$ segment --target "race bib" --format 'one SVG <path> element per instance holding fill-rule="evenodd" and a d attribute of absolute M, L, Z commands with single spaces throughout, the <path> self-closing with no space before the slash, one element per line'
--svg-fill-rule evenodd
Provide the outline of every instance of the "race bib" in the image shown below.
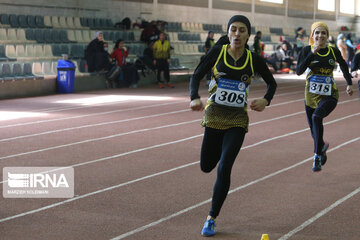
<path fill-rule="evenodd" d="M 331 94 L 333 79 L 333 77 L 329 76 L 323 76 L 315 75 L 311 75 L 309 79 L 310 80 L 309 85 L 309 92 L 320 95 L 323 95 L 330 96 Z"/>
<path fill-rule="evenodd" d="M 216 93 L 215 102 L 219 104 L 229 106 L 243 108 L 247 103 L 246 93 L 247 89 L 247 85 L 243 82 L 235 80 L 232 80 L 221 78 L 219 79 L 218 80 L 218 84 Z"/>

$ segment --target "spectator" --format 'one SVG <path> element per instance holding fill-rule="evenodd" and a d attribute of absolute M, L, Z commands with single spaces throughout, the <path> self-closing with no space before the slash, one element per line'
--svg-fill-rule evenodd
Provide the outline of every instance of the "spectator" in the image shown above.
<path fill-rule="evenodd" d="M 357 50 L 354 56 L 354 57 L 351 62 L 351 73 L 353 78 L 357 78 L 358 76 L 357 70 L 359 70 L 360 68 L 360 44 L 357 45 Z M 358 95 L 360 98 L 360 80 L 358 80 L 358 86 L 359 92 L 358 90 Z"/>
<path fill-rule="evenodd" d="M 115 59 L 117 65 L 121 67 L 122 73 L 119 77 L 118 81 L 119 87 L 125 87 L 136 88 L 139 78 L 138 73 L 136 67 L 132 64 L 130 64 L 126 63 L 126 58 L 128 57 L 129 53 L 129 49 L 124 45 L 124 41 L 122 39 L 118 39 L 110 56 L 113 59 Z"/>
<path fill-rule="evenodd" d="M 85 50 L 85 58 L 87 62 L 88 68 L 88 72 L 93 72 L 106 71 L 110 69 L 111 65 L 109 61 L 108 54 L 108 53 L 104 48 L 103 33 L 101 32 L 96 32 L 96 34 L 94 38 L 89 44 Z"/>
<path fill-rule="evenodd" d="M 336 43 L 333 36 L 331 35 L 330 34 L 328 41 L 328 46 L 332 47 L 337 48 Z"/>
<path fill-rule="evenodd" d="M 168 87 L 172 88 L 174 87 L 170 82 L 169 84 L 170 78 L 169 70 L 170 56 L 170 42 L 167 40 L 165 40 L 165 35 L 162 31 L 159 35 L 159 40 L 156 41 L 153 46 L 154 58 L 154 65 L 156 66 L 157 72 L 157 78 L 158 84 L 160 88 L 164 88 L 164 85 L 161 80 L 161 73 L 163 70 L 165 80 Z"/>
<path fill-rule="evenodd" d="M 125 17 L 121 22 L 118 22 L 114 24 L 114 27 L 117 28 L 124 30 L 129 30 L 131 27 L 131 21 L 129 17 Z"/>
<path fill-rule="evenodd" d="M 337 42 L 336 44 L 338 49 L 340 50 L 341 54 L 341 55 L 346 62 L 347 56 L 347 46 L 346 46 L 344 38 L 345 38 L 344 34 L 342 33 L 340 33 L 337 38 Z"/>
<path fill-rule="evenodd" d="M 296 41 L 295 48 L 296 46 L 295 50 L 296 56 L 297 56 L 304 46 L 304 29 L 301 27 L 299 27 L 296 32 Z"/>
<path fill-rule="evenodd" d="M 148 47 L 144 49 L 143 56 L 141 60 L 142 60 L 145 65 L 153 71 L 157 70 L 154 64 L 154 60 L 153 45 L 155 43 L 151 42 L 148 42 Z"/>
<path fill-rule="evenodd" d="M 134 30 L 135 29 L 142 29 L 143 27 L 142 22 L 143 22 L 141 18 L 139 16 L 135 21 L 132 26 Z"/>
<path fill-rule="evenodd" d="M 205 49 L 204 47 L 205 53 L 206 55 L 207 53 L 211 47 L 215 44 L 214 39 L 214 33 L 213 31 L 209 31 L 208 34 L 205 44 Z"/>
<path fill-rule="evenodd" d="M 354 45 L 352 40 L 351 37 L 351 33 L 348 33 L 346 37 L 346 39 L 345 43 L 347 47 L 347 57 L 346 61 L 349 67 L 351 64 L 351 62 L 354 56 L 354 49 L 356 49 L 356 45 Z"/>
<path fill-rule="evenodd" d="M 283 42 L 282 46 L 280 50 L 280 51 L 282 54 L 283 55 L 282 62 L 286 63 L 286 67 L 291 69 L 292 65 L 293 67 L 293 62 L 294 58 L 293 58 L 291 50 L 288 49 L 288 44 Z"/>
<path fill-rule="evenodd" d="M 273 69 L 276 74 L 278 70 L 277 62 L 278 62 L 276 55 L 276 52 L 275 52 L 270 55 L 266 54 L 263 50 L 263 54 L 262 56 L 265 62 L 271 66 L 272 66 Z M 263 45 L 265 46 L 264 43 Z M 264 50 L 264 47 L 263 48 Z"/>
<path fill-rule="evenodd" d="M 254 53 L 258 54 L 260 57 L 262 54 L 261 42 L 262 32 L 260 31 L 259 30 L 256 34 L 255 38 L 254 36 L 254 41 L 253 45 L 254 49 Z"/>
<path fill-rule="evenodd" d="M 204 51 L 205 49 L 205 54 L 207 54 L 207 53 L 210 49 L 215 44 L 214 39 L 214 33 L 213 31 L 209 31 L 208 34 L 205 44 L 205 46 Z M 210 70 L 206 75 L 206 79 L 207 83 L 206 81 L 207 86 L 208 86 L 211 80 L 212 72 L 212 70 Z"/>
<path fill-rule="evenodd" d="M 148 42 L 152 41 L 156 41 L 160 32 L 157 27 L 157 23 L 155 21 L 151 21 L 151 23 L 146 25 L 144 28 L 144 29 L 141 34 L 141 41 L 148 43 Z"/>

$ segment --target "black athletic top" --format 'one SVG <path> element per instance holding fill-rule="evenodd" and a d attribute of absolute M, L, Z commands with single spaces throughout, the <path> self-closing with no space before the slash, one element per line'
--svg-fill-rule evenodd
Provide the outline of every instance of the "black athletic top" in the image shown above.
<path fill-rule="evenodd" d="M 248 125 L 247 100 L 248 88 L 255 73 L 259 73 L 267 84 L 267 90 L 264 98 L 270 103 L 275 93 L 277 85 L 272 75 L 263 59 L 259 56 L 245 49 L 244 53 L 236 62 L 227 52 L 229 45 L 214 45 L 207 54 L 201 61 L 197 67 L 190 81 L 190 96 L 191 100 L 200 98 L 198 93 L 200 81 L 212 68 L 213 74 L 213 80 L 209 87 L 209 96 L 205 109 L 205 115 L 201 125 L 217 129 L 227 129 L 233 127 L 242 127 L 247 131 Z M 219 92 L 217 88 L 222 89 L 224 88 L 226 96 Z M 235 102 L 241 102 L 242 106 L 231 105 Z M 232 87 L 235 92 L 227 91 Z M 219 80 L 221 87 L 218 87 Z M 223 101 L 227 102 L 225 105 Z"/>
<path fill-rule="evenodd" d="M 296 71 L 297 75 L 301 75 L 309 68 L 306 78 L 305 95 L 305 101 L 306 105 L 312 108 L 316 108 L 321 100 L 327 96 L 331 96 L 338 100 L 339 95 L 337 87 L 333 78 L 333 71 L 335 67 L 335 62 L 338 62 L 348 85 L 352 85 L 351 76 L 348 69 L 348 66 L 345 61 L 342 57 L 340 52 L 337 48 L 329 47 L 323 48 L 318 51 L 316 55 L 311 52 L 312 46 L 307 46 L 302 49 L 299 55 L 298 60 L 297 67 Z"/>
<path fill-rule="evenodd" d="M 351 62 L 351 72 L 356 71 L 359 69 L 360 69 L 360 51 L 357 51 L 354 57 Z"/>

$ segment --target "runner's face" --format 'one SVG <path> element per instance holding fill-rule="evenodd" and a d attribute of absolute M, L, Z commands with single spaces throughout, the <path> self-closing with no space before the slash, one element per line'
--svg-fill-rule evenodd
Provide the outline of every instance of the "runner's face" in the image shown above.
<path fill-rule="evenodd" d="M 246 25 L 244 23 L 240 22 L 235 22 L 230 25 L 228 33 L 228 36 L 231 46 L 237 48 L 241 48 L 245 47 L 245 45 L 249 37 L 249 36 Z"/>
<path fill-rule="evenodd" d="M 326 44 L 328 37 L 328 35 L 326 29 L 324 27 L 320 26 L 320 27 L 315 28 L 313 34 L 312 38 L 313 38 L 315 45 L 317 45 L 321 47 L 324 47 Z"/>

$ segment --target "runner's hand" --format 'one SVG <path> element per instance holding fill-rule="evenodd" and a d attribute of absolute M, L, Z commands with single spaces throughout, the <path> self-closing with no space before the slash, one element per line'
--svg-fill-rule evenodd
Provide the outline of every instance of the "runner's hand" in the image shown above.
<path fill-rule="evenodd" d="M 202 101 L 201 102 L 200 98 L 196 99 L 195 99 L 190 102 L 190 108 L 194 111 L 202 111 L 204 108 Z"/>
<path fill-rule="evenodd" d="M 265 109 L 266 105 L 268 105 L 268 101 L 265 99 L 256 99 L 252 101 L 250 107 L 252 110 L 261 112 L 262 111 Z"/>
<path fill-rule="evenodd" d="M 349 96 L 352 96 L 353 92 L 352 86 L 351 85 L 347 85 L 346 92 Z"/>
<path fill-rule="evenodd" d="M 357 71 L 353 71 L 351 74 L 353 78 L 357 78 L 358 76 L 358 75 Z"/>
<path fill-rule="evenodd" d="M 315 44 L 312 49 L 313 54 L 316 55 L 319 50 L 320 50 L 320 46 Z"/>

